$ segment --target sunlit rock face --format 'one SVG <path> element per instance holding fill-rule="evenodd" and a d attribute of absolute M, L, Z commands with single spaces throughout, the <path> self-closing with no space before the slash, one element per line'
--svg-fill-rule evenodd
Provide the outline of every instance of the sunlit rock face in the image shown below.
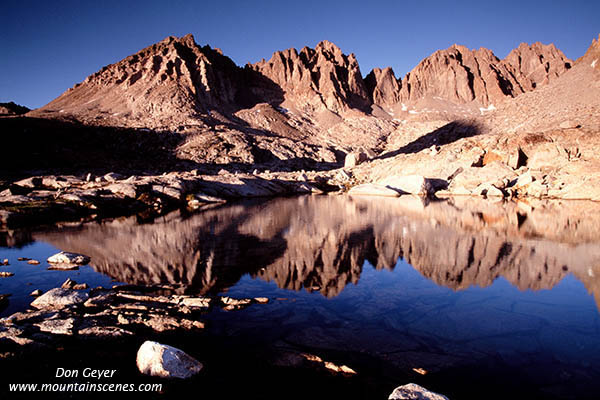
<path fill-rule="evenodd" d="M 246 273 L 277 284 L 280 288 L 317 290 L 327 297 L 337 296 L 349 283 L 358 283 L 366 260 L 378 269 L 393 269 L 401 257 L 423 275 L 440 285 L 459 290 L 475 285 L 485 287 L 501 276 L 520 289 L 550 289 L 571 272 L 596 296 L 600 287 L 600 235 L 597 231 L 600 204 L 579 202 L 497 203 L 469 198 L 460 200 L 425 202 L 418 197 L 382 198 L 335 196 L 306 196 L 223 206 L 191 215 L 183 215 L 177 212 L 148 223 L 140 223 L 134 217 L 86 225 L 58 233 L 36 233 L 33 238 L 51 243 L 63 250 L 90 255 L 94 268 L 120 281 L 135 284 L 173 284 L 182 292 L 205 293 L 223 290 L 234 284 Z"/>
<path fill-rule="evenodd" d="M 205 113 L 212 108 L 227 110 L 235 107 L 236 97 L 241 95 L 242 72 L 231 60 L 208 46 L 201 47 L 196 44 L 191 34 L 181 38 L 169 37 L 91 75 L 83 82 L 76 85 L 48 104 L 35 111 L 40 115 L 71 114 L 84 121 L 97 120 L 103 124 L 110 124 L 146 127 L 173 126 L 192 123 L 198 113 Z"/>
<path fill-rule="evenodd" d="M 454 45 L 447 49 L 438 51 L 423 60 L 404 78 L 400 92 L 400 100 L 406 102 L 429 96 L 434 97 L 438 96 L 456 103 L 465 103 L 476 101 L 483 105 L 496 104 L 508 97 L 513 97 L 551 82 L 571 67 L 572 62 L 552 44 L 545 45 L 538 42 L 531 45 L 524 43 L 514 50 L 503 60 L 498 59 L 491 50 L 484 48 L 472 50 L 460 45 Z"/>
<path fill-rule="evenodd" d="M 259 72 L 274 82 L 284 90 L 286 101 L 296 105 L 299 109 L 323 111 L 327 110 L 336 113 L 343 113 L 350 108 L 367 109 L 370 104 L 367 92 L 355 54 L 346 55 L 334 44 L 326 40 L 317 44 L 315 48 L 304 47 L 299 53 L 294 48 L 286 50 L 275 52 L 269 61 L 263 60 L 251 66 L 255 70 Z"/>

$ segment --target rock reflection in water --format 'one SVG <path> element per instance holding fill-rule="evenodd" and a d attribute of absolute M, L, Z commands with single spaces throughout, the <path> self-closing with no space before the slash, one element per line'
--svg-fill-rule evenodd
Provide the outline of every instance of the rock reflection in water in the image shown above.
<path fill-rule="evenodd" d="M 378 269 L 392 269 L 402 257 L 424 276 L 443 286 L 459 290 L 473 285 L 488 286 L 498 277 L 503 277 L 520 289 L 550 289 L 569 273 L 573 273 L 599 301 L 600 281 L 595 277 L 600 275 L 600 234 L 596 227 L 600 225 L 600 205 L 590 202 L 495 203 L 473 198 L 455 198 L 450 200 L 427 202 L 415 197 L 383 198 L 332 196 L 307 196 L 227 205 L 190 215 L 173 213 L 149 223 L 140 223 L 134 218 L 87 224 L 56 232 L 35 233 L 35 239 L 48 242 L 61 249 L 90 255 L 95 269 L 120 281 L 136 284 L 171 284 L 179 286 L 182 292 L 204 293 L 221 291 L 234 284 L 246 273 L 277 284 L 281 288 L 297 290 L 304 288 L 316 290 L 329 297 L 338 295 L 348 283 L 358 283 L 364 262 L 368 261 Z"/>

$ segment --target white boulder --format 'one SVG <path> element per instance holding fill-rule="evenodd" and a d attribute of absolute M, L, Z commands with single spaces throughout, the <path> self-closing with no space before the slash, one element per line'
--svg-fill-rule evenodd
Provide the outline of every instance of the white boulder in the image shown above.
<path fill-rule="evenodd" d="M 413 383 L 410 383 L 405 385 L 397 387 L 388 398 L 388 400 L 450 400 L 445 396 L 432 392 L 423 387 Z"/>
<path fill-rule="evenodd" d="M 48 258 L 47 262 L 51 264 L 58 264 L 79 265 L 84 265 L 90 263 L 90 257 L 81 254 L 66 252 L 60 252 Z"/>
<path fill-rule="evenodd" d="M 368 160 L 368 155 L 365 153 L 361 151 L 357 152 L 355 152 L 347 154 L 345 158 L 344 168 L 349 168 L 354 167 Z"/>
<path fill-rule="evenodd" d="M 145 341 L 138 351 L 136 363 L 140 372 L 146 375 L 168 378 L 175 378 L 186 379 L 200 372 L 203 366 L 199 361 L 180 350 L 171 346 L 166 345 L 151 341 Z"/>

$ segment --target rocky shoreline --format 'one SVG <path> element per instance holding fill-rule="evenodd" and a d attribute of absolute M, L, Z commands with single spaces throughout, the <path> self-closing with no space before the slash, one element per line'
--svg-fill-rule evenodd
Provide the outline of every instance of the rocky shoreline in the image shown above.
<path fill-rule="evenodd" d="M 52 289 L 38 296 L 26 311 L 18 312 L 0 320 L 0 364 L 6 372 L 4 376 L 32 382 L 51 381 L 76 384 L 78 379 L 55 379 L 66 377 L 77 378 L 80 365 L 105 365 L 116 356 L 129 354 L 126 358 L 104 370 L 87 367 L 86 371 L 100 371 L 97 379 L 113 378 L 116 372 L 119 378 L 125 377 L 131 382 L 163 382 L 159 395 L 182 393 L 193 385 L 202 382 L 204 394 L 217 393 L 219 388 L 205 383 L 214 377 L 214 368 L 210 363 L 215 357 L 210 347 L 215 344 L 215 339 L 202 334 L 205 328 L 204 315 L 217 308 L 229 312 L 278 300 L 266 298 L 234 298 L 223 296 L 202 297 L 171 294 L 173 290 L 167 286 L 154 287 L 126 285 L 109 288 L 78 289 L 75 282 L 68 280 L 59 288 Z M 308 377 L 323 384 L 320 390 L 339 389 L 340 384 L 358 387 L 365 384 L 364 380 L 356 377 L 357 372 L 345 365 L 328 361 L 315 354 L 287 346 L 268 348 L 258 347 L 250 358 L 261 357 L 266 365 L 259 365 L 259 374 L 276 371 L 287 379 Z M 389 399 L 410 399 L 418 395 L 425 399 L 439 400 L 448 399 L 413 383 L 396 388 Z M 33 359 L 54 351 L 60 352 L 63 362 L 56 369 L 56 375 L 51 375 L 54 365 L 50 358 L 41 364 L 46 367 L 25 373 L 21 370 Z M 209 372 L 207 377 L 202 363 L 181 350 L 148 340 L 168 341 L 192 349 L 192 353 L 203 360 Z M 139 346 L 140 340 L 146 340 L 137 352 L 137 373 L 132 369 L 136 359 L 131 359 L 131 347 Z M 248 354 L 239 355 L 238 362 L 244 363 Z M 247 394 L 246 398 L 253 398 L 264 390 Z M 389 388 L 389 382 L 376 390 L 381 391 Z M 163 351 L 176 352 L 170 356 L 163 356 Z M 270 390 L 280 390 L 275 382 Z M 247 376 L 256 378 L 256 373 L 248 372 Z M 292 394 L 288 398 L 301 398 L 300 395 Z M 189 379 L 189 383 L 171 378 Z M 58 393 L 47 393 L 52 399 Z M 221 343 L 217 351 L 223 351 Z M 156 394 L 144 394 L 147 398 Z M 235 344 L 238 351 L 240 344 Z"/>

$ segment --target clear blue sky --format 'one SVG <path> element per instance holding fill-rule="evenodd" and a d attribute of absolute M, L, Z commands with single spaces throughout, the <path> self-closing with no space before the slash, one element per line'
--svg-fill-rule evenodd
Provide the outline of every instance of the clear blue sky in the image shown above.
<path fill-rule="evenodd" d="M 401 78 L 422 59 L 436 50 L 446 48 L 455 43 L 463 44 L 470 48 L 489 47 L 500 59 L 521 42 L 555 43 L 570 59 L 580 57 L 600 31 L 600 1 L 485 1 L 355 1 L 351 0 L 243 1 L 86 1 L 34 1 L 4 1 L 0 9 L 0 102 L 12 101 L 34 108 L 45 104 L 92 73 L 170 35 L 180 36 L 192 32 L 198 43 L 220 48 L 239 65 L 270 57 L 274 51 L 294 47 L 313 46 L 325 38 L 335 43 L 346 53 L 355 53 L 364 76 L 374 67 L 391 66 Z"/>

